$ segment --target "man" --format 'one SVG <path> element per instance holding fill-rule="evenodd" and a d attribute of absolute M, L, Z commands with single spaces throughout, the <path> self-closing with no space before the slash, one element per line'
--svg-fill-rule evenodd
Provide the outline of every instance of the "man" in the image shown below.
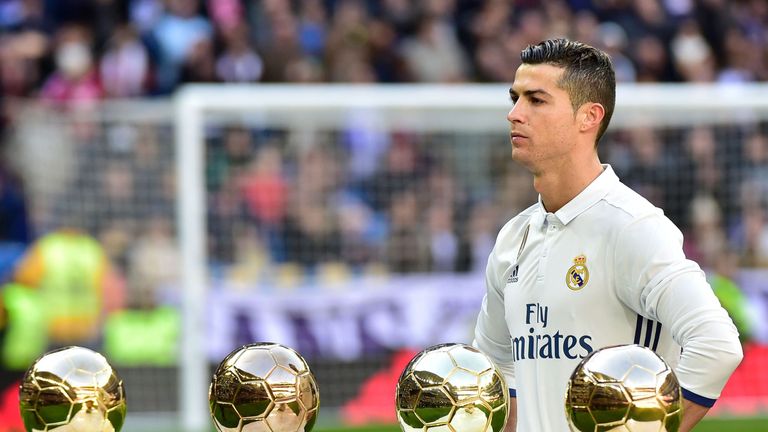
<path fill-rule="evenodd" d="M 475 345 L 495 360 L 505 374 L 513 398 L 507 431 L 568 431 L 563 404 L 567 381 L 578 362 L 592 351 L 605 346 L 637 343 L 652 348 L 674 368 L 683 389 L 684 407 L 681 431 L 689 431 L 706 413 L 743 357 L 737 331 L 711 290 L 699 266 L 684 258 L 681 233 L 655 206 L 621 183 L 609 165 L 602 165 L 595 149 L 612 116 L 615 99 L 615 75 L 609 56 L 593 47 L 558 38 L 527 47 L 521 54 L 522 62 L 509 93 L 514 104 L 508 115 L 513 159 L 531 172 L 540 201 L 509 221 L 500 232 L 488 261 L 486 275 L 487 292 L 477 321 Z"/>
<path fill-rule="evenodd" d="M 121 280 L 110 263 L 106 252 L 96 239 L 78 229 L 62 228 L 44 235 L 34 243 L 18 266 L 15 277 L 16 282 L 38 292 L 45 300 L 43 313 L 47 322 L 49 344 L 53 347 L 72 345 L 80 345 L 91 347 L 98 345 L 104 316 L 122 307 L 124 294 Z"/>

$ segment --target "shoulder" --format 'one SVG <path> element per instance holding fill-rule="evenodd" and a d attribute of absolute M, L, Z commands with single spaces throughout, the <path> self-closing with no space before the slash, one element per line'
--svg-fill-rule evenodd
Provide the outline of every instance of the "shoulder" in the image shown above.
<path fill-rule="evenodd" d="M 604 203 L 612 209 L 616 239 L 616 244 L 622 251 L 631 255 L 641 253 L 646 250 L 668 247 L 675 249 L 682 246 L 683 235 L 676 225 L 664 214 L 663 210 L 654 205 L 638 193 L 622 183 L 620 183 L 607 194 Z"/>
<path fill-rule="evenodd" d="M 626 216 L 622 219 L 629 221 L 654 215 L 663 216 L 663 211 L 654 205 L 641 195 L 624 184 L 619 181 L 606 195 L 604 201 L 618 212 L 622 213 Z"/>
<path fill-rule="evenodd" d="M 532 205 L 507 222 L 500 230 L 496 240 L 497 245 L 516 238 L 521 235 L 530 222 L 531 217 L 535 214 L 538 209 L 538 203 L 533 205 Z"/>
<path fill-rule="evenodd" d="M 672 221 L 666 216 L 661 208 L 657 207 L 641 195 L 624 184 L 620 182 L 607 193 L 603 201 L 605 212 L 611 214 L 612 226 L 620 231 L 631 229 L 648 230 L 652 231 L 661 230 L 666 232 L 673 231 L 679 231 Z"/>
<path fill-rule="evenodd" d="M 535 204 L 520 213 L 507 222 L 500 230 L 497 236 L 496 241 L 489 256 L 486 269 L 487 282 L 489 287 L 493 286 L 499 289 L 503 286 L 501 277 L 513 263 L 516 259 L 516 253 L 526 229 L 530 222 L 531 218 L 537 211 L 538 204 Z"/>
<path fill-rule="evenodd" d="M 581 233 L 584 238 L 598 238 L 606 244 L 615 249 L 618 255 L 631 255 L 648 253 L 652 249 L 659 247 L 671 247 L 676 248 L 682 244 L 682 234 L 676 226 L 665 216 L 664 212 L 639 194 L 620 182 L 616 182 L 597 203 L 584 213 L 586 217 L 576 221 Z"/>
<path fill-rule="evenodd" d="M 519 246 L 521 239 L 525 232 L 526 228 L 529 224 L 532 216 L 538 211 L 538 204 L 535 204 L 520 213 L 507 222 L 500 230 L 497 237 L 489 258 L 489 264 L 501 262 L 505 262 L 513 258 L 510 254 L 512 249 Z"/>

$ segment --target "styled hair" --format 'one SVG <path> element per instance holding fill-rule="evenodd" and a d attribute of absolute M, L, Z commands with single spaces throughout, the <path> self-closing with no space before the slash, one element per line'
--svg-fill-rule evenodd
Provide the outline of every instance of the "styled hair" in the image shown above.
<path fill-rule="evenodd" d="M 548 64 L 565 69 L 557 84 L 569 94 L 574 112 L 585 103 L 590 102 L 599 103 L 605 108 L 605 115 L 601 122 L 596 139 L 595 146 L 605 132 L 610 122 L 615 106 L 616 85 L 615 72 L 610 58 L 605 52 L 583 43 L 564 39 L 549 39 L 534 45 L 530 45 L 521 52 L 521 59 L 523 64 Z"/>

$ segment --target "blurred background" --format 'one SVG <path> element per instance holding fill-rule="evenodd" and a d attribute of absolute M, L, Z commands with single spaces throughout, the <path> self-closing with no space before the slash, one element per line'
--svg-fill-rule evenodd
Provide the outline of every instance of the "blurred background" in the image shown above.
<path fill-rule="evenodd" d="M 373 100 L 394 84 L 441 84 L 459 88 L 484 84 L 498 90 L 499 105 L 473 112 L 472 101 L 444 96 L 445 107 L 459 113 L 458 121 L 446 121 L 441 110 L 408 107 L 407 120 L 391 120 L 392 111 L 364 107 L 297 109 L 277 115 L 250 99 L 218 110 L 198 123 L 204 141 L 179 144 L 200 147 L 204 155 L 198 181 L 204 190 L 203 238 L 205 287 L 203 329 L 191 338 L 204 346 L 208 366 L 213 367 L 232 349 L 253 341 L 281 342 L 303 353 L 318 379 L 322 397 L 321 429 L 394 423 L 394 385 L 404 366 L 419 349 L 440 342 L 469 342 L 484 289 L 485 262 L 501 225 L 537 199 L 528 173 L 511 162 L 505 119 L 505 97 L 525 45 L 559 35 L 589 43 L 611 53 L 621 87 L 694 91 L 703 83 L 725 89 L 762 87 L 768 76 L 768 3 L 763 0 L 378 0 L 0 0 L 0 276 L 2 283 L 0 432 L 19 430 L 16 382 L 33 359 L 52 347 L 75 344 L 95 348 L 106 355 L 125 379 L 130 409 L 125 431 L 174 431 L 183 423 L 181 384 L 184 346 L 182 305 L 185 299 L 179 238 L 179 151 L 175 139 L 186 119 L 174 116 L 177 91 L 192 83 L 277 89 L 272 104 L 298 85 L 336 85 L 340 99 L 363 87 Z M 611 163 L 623 181 L 663 209 L 685 234 L 685 252 L 704 268 L 715 291 L 741 331 L 746 356 L 712 413 L 711 430 L 768 430 L 768 154 L 768 116 L 765 105 L 723 107 L 726 116 L 694 115 L 698 107 L 682 99 L 675 111 L 622 110 L 600 145 L 601 160 Z M 472 113 L 483 115 L 484 122 L 472 123 Z M 716 107 L 718 91 L 709 95 Z"/>

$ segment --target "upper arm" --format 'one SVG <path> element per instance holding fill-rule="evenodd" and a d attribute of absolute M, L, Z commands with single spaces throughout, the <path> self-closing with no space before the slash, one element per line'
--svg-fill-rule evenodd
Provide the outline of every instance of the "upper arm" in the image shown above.
<path fill-rule="evenodd" d="M 515 388 L 514 367 L 511 360 L 511 339 L 505 316 L 504 287 L 501 282 L 504 271 L 503 265 L 497 259 L 492 251 L 486 269 L 486 291 L 476 323 L 474 344 L 477 348 L 490 357 L 502 372 L 507 382 L 508 387 Z"/>
<path fill-rule="evenodd" d="M 651 215 L 636 220 L 623 228 L 616 236 L 614 248 L 614 275 L 617 294 L 624 304 L 636 312 L 654 320 L 659 318 L 653 299 L 661 294 L 657 291 L 664 287 L 668 282 L 685 273 L 692 273 L 700 277 L 704 284 L 703 288 L 711 292 L 698 265 L 686 259 L 682 249 L 682 234 L 672 223 L 662 216 Z"/>
<path fill-rule="evenodd" d="M 729 376 L 741 360 L 742 352 L 735 327 L 715 296 L 699 266 L 686 258 L 682 250 L 682 234 L 665 218 L 659 216 L 640 219 L 625 228 L 617 238 L 615 257 L 616 289 L 622 301 L 637 313 L 662 323 L 670 332 L 673 338 L 683 349 L 675 371 L 687 397 L 711 406 L 719 395 Z"/>

